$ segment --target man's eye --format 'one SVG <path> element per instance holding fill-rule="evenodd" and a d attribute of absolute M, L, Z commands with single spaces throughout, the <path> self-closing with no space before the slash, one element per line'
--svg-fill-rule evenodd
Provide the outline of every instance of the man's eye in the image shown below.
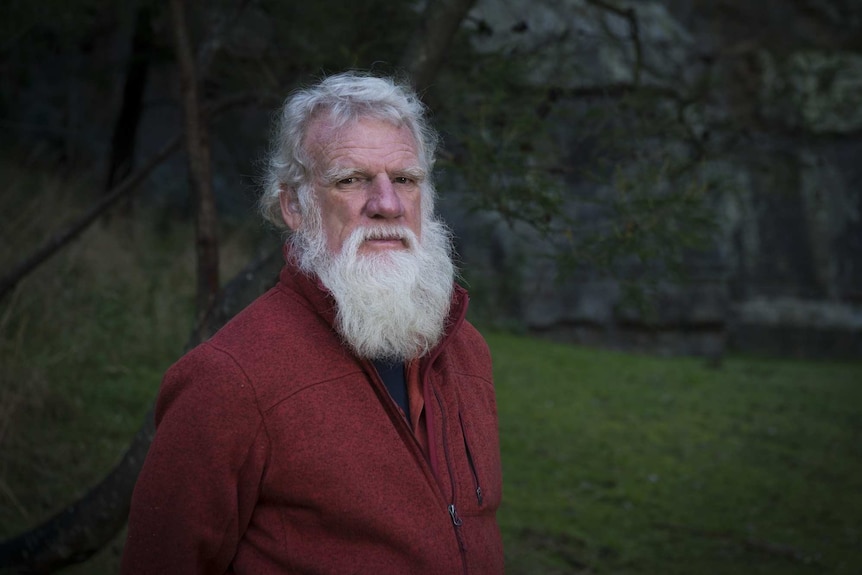
<path fill-rule="evenodd" d="M 397 177 L 394 179 L 394 183 L 401 184 L 410 184 L 414 182 L 410 179 L 411 178 L 406 177 Z"/>
<path fill-rule="evenodd" d="M 340 180 L 338 180 L 337 184 L 341 186 L 347 186 L 354 185 L 359 181 L 359 177 L 347 177 L 349 178 L 344 178 Z"/>

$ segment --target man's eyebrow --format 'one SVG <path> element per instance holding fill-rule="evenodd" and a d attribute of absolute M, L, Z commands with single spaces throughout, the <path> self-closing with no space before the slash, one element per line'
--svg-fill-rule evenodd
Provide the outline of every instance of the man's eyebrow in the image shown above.
<path fill-rule="evenodd" d="M 394 171 L 393 175 L 396 177 L 406 177 L 418 181 L 422 181 L 426 178 L 427 174 L 425 170 L 418 166 L 413 166 Z"/>
<path fill-rule="evenodd" d="M 349 177 L 352 177 L 365 174 L 362 170 L 357 168 L 335 166 L 328 169 L 322 175 L 323 180 L 328 183 L 336 182 Z"/>
<path fill-rule="evenodd" d="M 351 177 L 362 176 L 366 176 L 367 172 L 360 168 L 334 166 L 323 172 L 322 177 L 324 182 L 333 183 Z M 393 177 L 406 177 L 418 181 L 423 181 L 427 176 L 427 172 L 419 166 L 412 166 L 392 171 Z"/>

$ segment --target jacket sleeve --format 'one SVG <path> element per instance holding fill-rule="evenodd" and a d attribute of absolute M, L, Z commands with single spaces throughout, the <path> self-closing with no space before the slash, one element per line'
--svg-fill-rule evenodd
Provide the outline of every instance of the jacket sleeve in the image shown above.
<path fill-rule="evenodd" d="M 228 571 L 238 543 L 251 517 L 268 453 L 266 432 L 252 386 L 240 368 L 230 356 L 205 344 L 185 356 L 167 372 L 155 407 L 156 433 L 135 488 L 131 504 L 128 532 L 121 567 L 122 575 L 169 575 L 222 574 Z"/>

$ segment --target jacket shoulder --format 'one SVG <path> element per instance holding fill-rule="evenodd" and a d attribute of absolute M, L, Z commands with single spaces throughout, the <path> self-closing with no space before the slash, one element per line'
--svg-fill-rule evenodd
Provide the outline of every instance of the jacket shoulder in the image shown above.
<path fill-rule="evenodd" d="M 462 374 L 481 378 L 491 385 L 493 381 L 492 360 L 490 350 L 486 341 L 479 331 L 469 322 L 465 320 L 458 330 L 452 337 L 452 341 L 448 344 L 446 352 L 453 370 Z"/>
<path fill-rule="evenodd" d="M 265 293 L 238 314 L 209 340 L 194 350 L 194 354 L 207 361 L 218 355 L 229 357 L 236 369 L 254 388 L 262 411 L 308 386 L 354 373 L 361 368 L 348 352 L 326 320 L 305 300 L 298 294 L 281 286 L 276 286 Z"/>

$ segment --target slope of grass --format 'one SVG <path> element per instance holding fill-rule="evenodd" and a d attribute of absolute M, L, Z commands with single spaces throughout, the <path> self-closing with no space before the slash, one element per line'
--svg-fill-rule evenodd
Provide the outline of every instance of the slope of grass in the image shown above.
<path fill-rule="evenodd" d="M 706 573 L 862 573 L 862 365 L 731 358 L 717 371 L 692 358 L 662 359 L 573 347 L 495 333 L 488 338 L 494 353 L 504 461 L 505 503 L 500 518 L 505 537 L 510 573 Z"/>

